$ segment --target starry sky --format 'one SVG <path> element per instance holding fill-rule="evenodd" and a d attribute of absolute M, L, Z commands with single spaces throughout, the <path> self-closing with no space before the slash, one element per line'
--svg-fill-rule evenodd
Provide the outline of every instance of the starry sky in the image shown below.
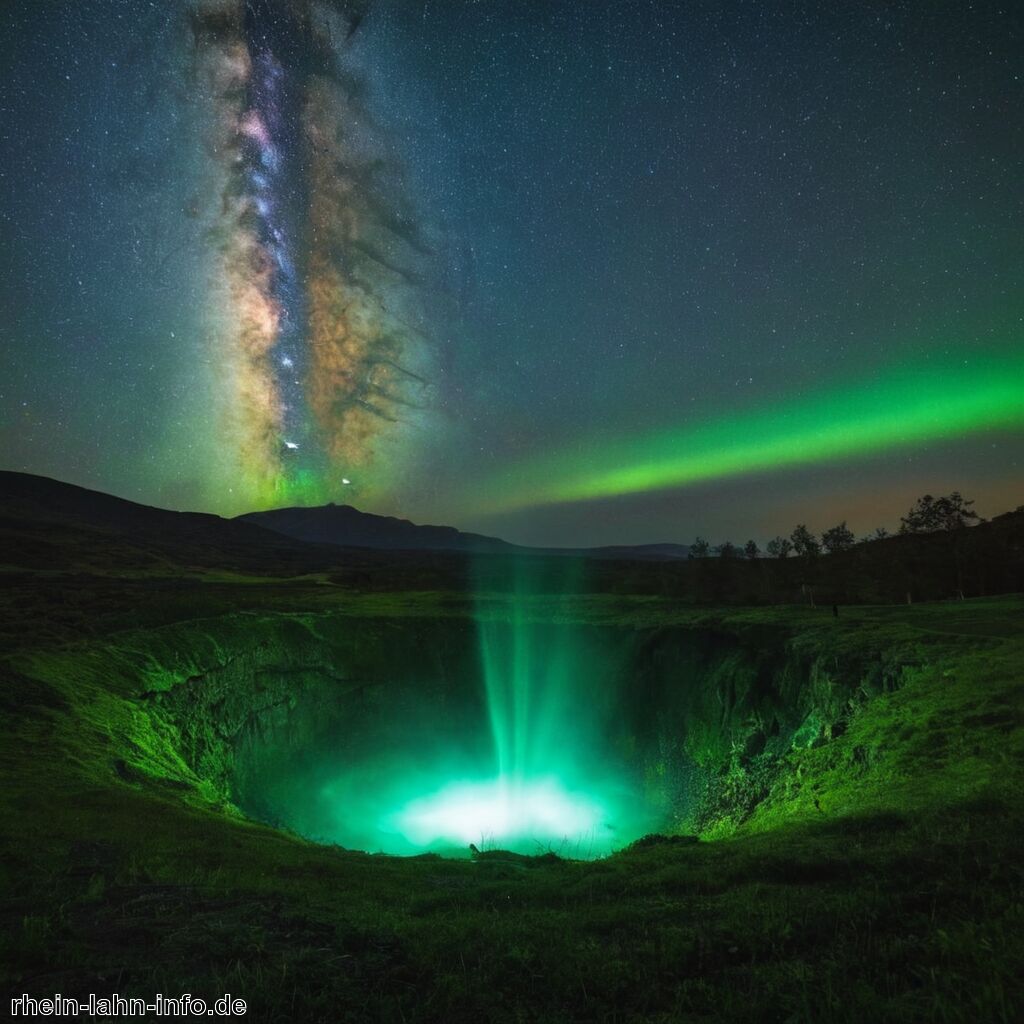
<path fill-rule="evenodd" d="M 845 518 L 858 533 L 895 524 L 918 494 L 964 490 L 988 516 L 1024 502 L 1024 16 L 1015 4 L 490 0 L 9 0 L 0 34 L 0 463 L 163 506 L 232 514 L 279 505 L 343 501 L 378 512 L 553 545 L 768 538 L 804 521 L 818 531 Z"/>

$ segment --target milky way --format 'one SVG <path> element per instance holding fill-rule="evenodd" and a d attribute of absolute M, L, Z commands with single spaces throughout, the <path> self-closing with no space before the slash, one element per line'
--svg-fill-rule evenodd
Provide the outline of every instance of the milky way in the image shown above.
<path fill-rule="evenodd" d="M 362 4 L 207 0 L 192 13 L 196 57 L 214 113 L 210 151 L 219 175 L 220 200 L 212 236 L 219 255 L 211 296 L 211 316 L 226 436 L 238 459 L 240 490 L 254 504 L 323 498 L 371 473 L 381 476 L 382 445 L 424 406 L 426 353 L 411 297 L 424 251 L 414 224 L 389 181 L 387 162 L 378 149 L 359 101 L 360 82 L 345 71 L 339 57 L 362 17 Z"/>

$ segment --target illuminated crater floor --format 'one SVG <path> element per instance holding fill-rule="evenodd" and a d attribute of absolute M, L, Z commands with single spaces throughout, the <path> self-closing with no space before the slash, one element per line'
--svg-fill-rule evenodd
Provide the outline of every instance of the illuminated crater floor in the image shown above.
<path fill-rule="evenodd" d="M 502 849 L 532 856 L 552 852 L 564 857 L 587 859 L 606 855 L 664 824 L 626 783 L 606 780 L 584 787 L 553 774 L 520 779 L 508 776 L 473 778 L 460 771 L 366 776 L 357 766 L 353 772 L 338 775 L 310 792 L 290 819 L 280 822 L 311 838 L 349 848 L 398 855 L 413 855 L 432 852 L 448 856 L 469 856 L 473 845 L 480 851 Z"/>
<path fill-rule="evenodd" d="M 503 849 L 525 854 L 553 852 L 565 857 L 590 858 L 609 854 L 648 832 L 665 830 L 678 815 L 674 777 L 665 755 L 666 727 L 657 688 L 653 705 L 641 699 L 621 634 L 584 628 L 570 622 L 529 618 L 527 601 L 514 597 L 503 602 L 504 617 L 483 618 L 470 629 L 456 625 L 405 641 L 391 631 L 374 645 L 360 644 L 351 677 L 316 677 L 295 691 L 289 678 L 280 684 L 290 698 L 250 724 L 234 747 L 232 789 L 235 802 L 250 815 L 319 841 L 354 849 L 400 855 L 433 852 L 469 856 L 471 843 L 480 850 Z"/>
<path fill-rule="evenodd" d="M 452 735 L 446 735 L 444 750 L 422 748 L 409 736 L 404 743 L 370 752 L 334 742 L 294 747 L 261 744 L 260 757 L 238 793 L 238 803 L 251 816 L 324 843 L 370 852 L 407 856 L 431 852 L 449 856 L 470 856 L 471 844 L 481 851 L 501 849 L 529 855 L 553 852 L 563 857 L 587 859 L 608 855 L 642 835 L 667 827 L 665 808 L 650 805 L 644 798 L 642 781 L 624 765 L 616 765 L 597 747 L 583 760 L 552 759 L 550 769 L 513 774 L 494 771 L 494 757 L 474 755 Z"/>
<path fill-rule="evenodd" d="M 468 849 L 471 843 L 484 850 L 495 847 L 527 853 L 555 852 L 566 856 L 591 857 L 611 852 L 617 839 L 611 811 L 603 802 L 588 794 L 567 790 L 556 777 L 522 781 L 499 778 L 487 781 L 455 781 L 430 794 L 413 799 L 382 823 L 382 833 L 392 833 L 403 842 L 422 849 L 451 848 Z"/>

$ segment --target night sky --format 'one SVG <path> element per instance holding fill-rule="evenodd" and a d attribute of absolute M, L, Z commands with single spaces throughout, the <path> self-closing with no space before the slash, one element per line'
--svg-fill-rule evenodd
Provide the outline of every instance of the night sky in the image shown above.
<path fill-rule="evenodd" d="M 845 518 L 858 533 L 895 524 L 917 495 L 961 489 L 989 516 L 1024 503 L 1024 19 L 1017 4 L 459 0 L 156 0 L 8 1 L 0 14 L 0 463 L 163 506 L 233 513 L 280 505 L 345 501 L 369 510 L 545 544 L 766 539 L 803 521 L 819 531 Z"/>

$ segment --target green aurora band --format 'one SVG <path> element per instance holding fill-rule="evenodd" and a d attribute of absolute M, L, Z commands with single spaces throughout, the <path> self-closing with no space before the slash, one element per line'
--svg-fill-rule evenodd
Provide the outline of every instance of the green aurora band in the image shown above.
<path fill-rule="evenodd" d="M 1024 354 L 1017 352 L 904 368 L 856 385 L 794 398 L 791 402 L 701 424 L 678 426 L 611 443 L 583 442 L 569 449 L 521 462 L 475 487 L 465 503 L 477 514 L 489 515 L 527 508 L 667 489 L 760 471 L 781 469 L 905 448 L 923 442 L 1024 426 Z"/>

